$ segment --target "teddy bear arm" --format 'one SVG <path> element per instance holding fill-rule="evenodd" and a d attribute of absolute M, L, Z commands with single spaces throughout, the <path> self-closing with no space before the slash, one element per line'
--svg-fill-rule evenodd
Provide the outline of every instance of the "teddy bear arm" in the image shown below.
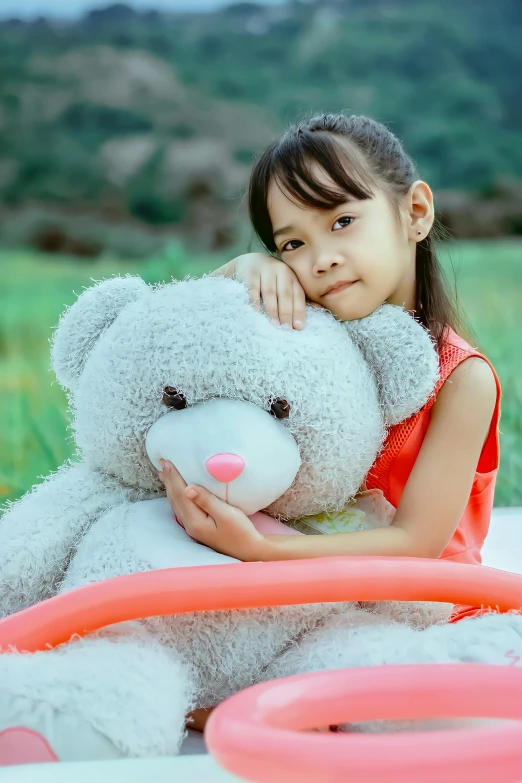
<path fill-rule="evenodd" d="M 361 350 L 377 379 L 380 399 L 386 423 L 392 425 L 399 423 L 420 410 L 432 395 L 439 376 L 438 356 L 430 334 L 410 315 L 400 307 L 389 305 L 383 305 L 368 317 L 355 321 L 345 322 L 345 326 L 352 338 Z"/>
<path fill-rule="evenodd" d="M 0 617 L 5 616 L 52 596 L 66 568 L 73 546 L 94 521 L 109 508 L 128 499 L 132 491 L 122 486 L 117 480 L 98 473 L 82 463 L 64 466 L 15 502 L 8 505 L 0 519 Z"/>

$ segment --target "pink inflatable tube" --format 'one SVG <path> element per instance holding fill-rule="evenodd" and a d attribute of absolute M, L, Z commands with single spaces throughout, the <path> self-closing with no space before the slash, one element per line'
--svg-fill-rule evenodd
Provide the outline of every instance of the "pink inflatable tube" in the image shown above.
<path fill-rule="evenodd" d="M 499 727 L 398 734 L 311 734 L 300 731 L 308 727 L 374 719 L 477 717 L 522 720 L 522 668 L 456 664 L 437 665 L 371 667 L 297 676 L 254 686 L 232 697 L 217 708 L 206 725 L 205 738 L 210 751 L 224 768 L 246 780 L 258 783 L 445 783 L 518 783 L 522 780 L 522 723 Z"/>
<path fill-rule="evenodd" d="M 7 651 L 10 646 L 29 652 L 47 649 L 68 641 L 73 634 L 83 635 L 110 624 L 151 616 L 226 609 L 341 601 L 422 600 L 490 607 L 502 611 L 522 608 L 522 576 L 483 567 L 411 558 L 365 557 L 335 557 L 292 561 L 245 563 L 191 567 L 154 571 L 115 578 L 74 590 L 48 600 L 0 621 L 0 650 Z"/>

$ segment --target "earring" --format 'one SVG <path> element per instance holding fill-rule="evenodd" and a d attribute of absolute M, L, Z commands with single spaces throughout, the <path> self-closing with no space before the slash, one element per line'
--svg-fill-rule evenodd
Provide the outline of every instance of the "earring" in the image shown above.
<path fill-rule="evenodd" d="M 417 234 L 419 235 L 423 232 L 420 231 L 418 231 Z"/>

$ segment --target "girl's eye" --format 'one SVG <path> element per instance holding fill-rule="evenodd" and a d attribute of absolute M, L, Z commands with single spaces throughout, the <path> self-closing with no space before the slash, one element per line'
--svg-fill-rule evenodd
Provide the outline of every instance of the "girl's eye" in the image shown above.
<path fill-rule="evenodd" d="M 286 252 L 290 252 L 297 249 L 304 243 L 299 240 L 289 240 L 281 249 L 280 253 Z M 350 216 L 342 216 L 335 222 L 333 227 L 335 230 L 339 230 L 334 227 L 344 228 L 348 226 L 353 222 L 354 218 Z"/>
<path fill-rule="evenodd" d="M 349 225 L 353 222 L 354 218 L 353 218 L 349 216 L 342 216 L 335 222 L 333 228 L 334 226 L 334 229 L 337 224 L 341 224 L 339 228 L 343 228 Z"/>
<path fill-rule="evenodd" d="M 297 248 L 298 247 L 303 244 L 300 240 L 290 240 L 282 247 L 281 252 L 286 252 L 297 249 Z M 295 246 L 296 244 L 298 246 L 296 248 Z M 290 246 L 295 245 L 292 247 Z"/>

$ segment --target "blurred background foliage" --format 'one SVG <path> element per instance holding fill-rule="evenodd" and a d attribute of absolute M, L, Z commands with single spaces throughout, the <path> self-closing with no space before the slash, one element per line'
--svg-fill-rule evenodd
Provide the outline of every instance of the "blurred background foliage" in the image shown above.
<path fill-rule="evenodd" d="M 49 373 L 49 335 L 61 312 L 91 280 L 131 272 L 151 282 L 202 274 L 250 247 L 250 237 L 243 196 L 254 156 L 289 123 L 326 110 L 365 113 L 389 125 L 416 160 L 420 173 L 435 189 L 439 213 L 454 239 L 440 247 L 448 273 L 456 272 L 461 301 L 478 341 L 497 367 L 503 384 L 502 459 L 496 505 L 522 505 L 522 374 L 521 370 L 522 234 L 522 2 L 515 0 L 290 0 L 274 5 L 241 1 L 207 13 L 142 11 L 122 2 L 91 10 L 75 21 L 0 19 L 0 502 L 17 497 L 71 454 L 64 395 Z"/>
<path fill-rule="evenodd" d="M 519 0 L 343 0 L 293 0 L 274 6 L 244 1 L 209 13 L 171 13 L 136 10 L 122 3 L 89 12 L 75 22 L 4 20 L 0 25 L 0 191 L 2 227 L 0 241 L 10 246 L 29 244 L 42 250 L 95 257 L 106 251 L 128 258 L 154 252 L 174 235 L 214 251 L 228 246 L 240 237 L 243 215 L 240 198 L 253 156 L 289 122 L 323 110 L 364 113 L 388 124 L 402 140 L 435 190 L 444 220 L 457 237 L 488 237 L 522 234 L 522 103 L 520 94 L 522 63 L 522 6 Z"/>

